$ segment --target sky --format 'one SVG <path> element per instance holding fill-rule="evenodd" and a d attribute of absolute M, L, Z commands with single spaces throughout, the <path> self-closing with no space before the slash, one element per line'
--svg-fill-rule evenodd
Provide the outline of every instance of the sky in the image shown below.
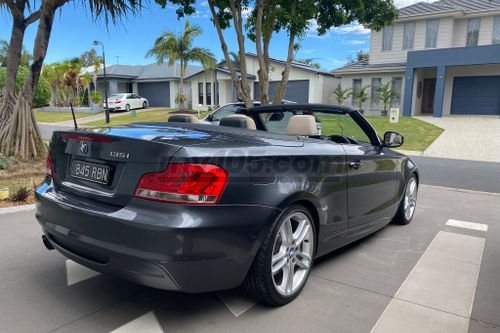
<path fill-rule="evenodd" d="M 72 1 L 59 10 L 55 18 L 52 34 L 45 63 L 54 62 L 77 56 L 91 49 L 93 40 L 101 40 L 105 47 L 107 65 L 115 64 L 140 65 L 154 63 L 154 59 L 145 57 L 146 51 L 153 46 L 155 38 L 165 31 L 182 31 L 185 19 L 178 20 L 173 5 L 163 9 L 151 2 L 138 16 L 131 16 L 124 18 L 115 25 L 106 25 L 103 20 L 94 20 L 88 11 L 83 1 Z M 301 47 L 296 55 L 296 59 L 313 58 L 323 69 L 330 70 L 344 65 L 349 57 L 354 57 L 358 50 L 369 51 L 370 31 L 359 24 L 352 24 L 332 29 L 322 36 L 317 36 L 315 23 L 311 22 L 309 30 L 300 43 Z M 223 59 L 217 32 L 210 19 L 210 12 L 206 1 L 198 1 L 196 13 L 188 18 L 192 24 L 199 24 L 203 31 L 203 35 L 195 40 L 194 46 L 208 48 L 213 52 L 217 60 Z M 288 39 L 285 32 L 274 36 L 271 42 L 270 55 L 275 58 L 286 59 L 286 55 Z M 10 40 L 11 20 L 5 9 L 0 8 L 0 39 Z M 27 30 L 25 36 L 25 46 L 31 52 L 35 37 L 37 24 L 32 24 Z M 229 50 L 238 51 L 235 35 L 231 28 L 224 32 Z M 397 0 L 396 5 L 400 7 L 415 3 L 419 0 Z M 247 40 L 246 46 L 247 52 L 255 52 L 255 45 Z"/>

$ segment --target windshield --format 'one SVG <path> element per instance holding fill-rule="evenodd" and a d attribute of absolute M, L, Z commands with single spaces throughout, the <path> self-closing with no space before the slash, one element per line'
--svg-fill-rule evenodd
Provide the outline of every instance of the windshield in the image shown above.
<path fill-rule="evenodd" d="M 219 121 L 222 119 L 239 111 L 243 107 L 236 105 L 227 105 L 220 108 L 216 111 L 210 116 L 210 121 Z"/>

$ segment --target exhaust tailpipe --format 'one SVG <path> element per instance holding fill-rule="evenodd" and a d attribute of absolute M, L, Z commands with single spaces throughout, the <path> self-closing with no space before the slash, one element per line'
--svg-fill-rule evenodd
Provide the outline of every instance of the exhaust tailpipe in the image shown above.
<path fill-rule="evenodd" d="M 45 236 L 47 235 L 42 235 L 42 241 L 47 250 L 53 250 L 55 249 L 49 241 L 47 237 Z"/>

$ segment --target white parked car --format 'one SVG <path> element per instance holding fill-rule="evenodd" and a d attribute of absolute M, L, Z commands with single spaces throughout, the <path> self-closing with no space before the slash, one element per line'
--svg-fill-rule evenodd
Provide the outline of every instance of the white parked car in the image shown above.
<path fill-rule="evenodd" d="M 149 104 L 146 98 L 144 98 L 132 93 L 118 93 L 111 95 L 108 99 L 108 108 L 111 110 L 122 110 L 129 111 L 132 109 L 146 108 Z M 103 107 L 106 107 L 105 102 Z"/>

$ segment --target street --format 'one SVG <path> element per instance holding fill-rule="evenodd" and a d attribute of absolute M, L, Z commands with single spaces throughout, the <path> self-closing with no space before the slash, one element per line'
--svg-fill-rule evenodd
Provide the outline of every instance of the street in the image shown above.
<path fill-rule="evenodd" d="M 390 225 L 371 236 L 317 260 L 304 292 L 290 305 L 274 309 L 256 303 L 240 290 L 194 295 L 156 290 L 136 285 L 91 271 L 42 246 L 41 231 L 32 211 L 0 215 L 0 240 L 3 247 L 0 258 L 0 332 L 253 332 L 400 332 L 402 328 L 407 332 L 500 332 L 500 288 L 496 285 L 500 274 L 500 195 L 458 190 L 422 185 L 415 217 L 409 226 Z M 447 160 L 415 158 L 421 169 L 423 182 L 427 184 L 499 192 L 498 171 L 493 165 Z M 456 165 L 452 172 L 445 171 L 451 164 Z"/>

